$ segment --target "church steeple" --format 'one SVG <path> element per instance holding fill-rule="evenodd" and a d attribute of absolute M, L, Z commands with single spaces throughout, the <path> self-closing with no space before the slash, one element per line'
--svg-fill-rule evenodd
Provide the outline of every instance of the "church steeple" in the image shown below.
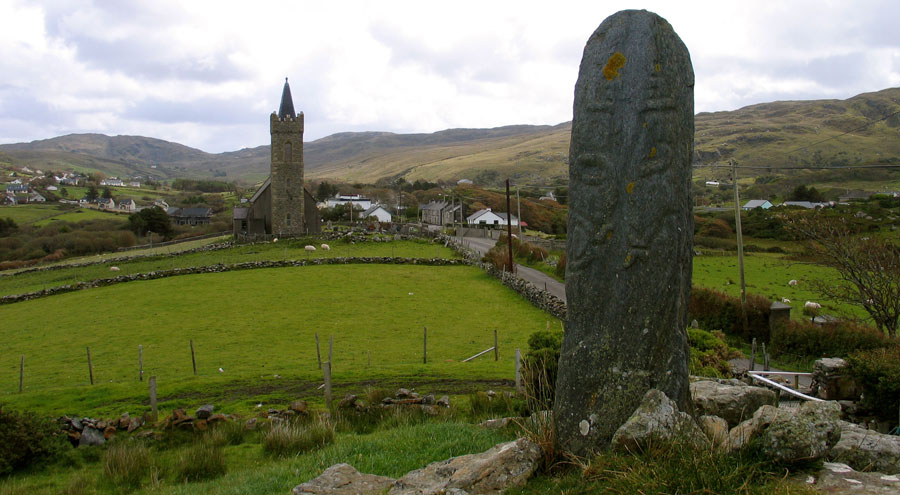
<path fill-rule="evenodd" d="M 280 106 L 278 113 L 279 119 L 284 120 L 287 116 L 292 119 L 296 118 L 290 88 L 287 77 L 286 76 Z"/>

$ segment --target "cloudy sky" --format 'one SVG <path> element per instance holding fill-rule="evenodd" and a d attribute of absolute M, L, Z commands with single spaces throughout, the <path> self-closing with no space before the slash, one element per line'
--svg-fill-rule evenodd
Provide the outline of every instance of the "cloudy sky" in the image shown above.
<path fill-rule="evenodd" d="M 606 16 L 625 8 L 645 8 L 666 17 L 690 50 L 696 76 L 696 111 L 732 110 L 754 103 L 792 99 L 847 98 L 860 93 L 900 86 L 900 3 L 895 0 L 815 1 L 605 1 L 368 1 L 86 0 L 34 1 L 0 0 L 0 143 L 22 142 L 74 133 L 134 134 L 166 139 L 211 152 L 229 151 L 268 143 L 268 114 L 277 108 L 285 75 L 289 77 L 296 109 L 305 111 L 307 142 L 342 131 L 430 132 L 455 127 L 490 127 L 514 124 L 556 124 L 571 119 L 573 90 L 584 43 Z"/>

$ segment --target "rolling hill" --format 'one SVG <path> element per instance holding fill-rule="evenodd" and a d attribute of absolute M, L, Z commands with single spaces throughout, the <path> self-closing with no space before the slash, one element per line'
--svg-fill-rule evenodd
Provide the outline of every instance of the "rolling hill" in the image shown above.
<path fill-rule="evenodd" d="M 452 129 L 429 134 L 397 134 L 381 132 L 339 133 L 305 144 L 306 175 L 312 179 L 324 178 L 371 183 L 383 178 L 403 177 L 409 180 L 457 180 L 465 177 L 484 184 L 494 184 L 509 176 L 521 184 L 551 185 L 567 181 L 567 158 L 571 123 L 550 126 L 509 126 L 490 129 Z M 900 88 L 892 88 L 843 100 L 783 101 L 754 105 L 727 112 L 701 113 L 696 116 L 695 166 L 735 159 L 744 166 L 764 167 L 757 175 L 782 173 L 785 166 L 818 167 L 832 165 L 858 165 L 876 163 L 900 163 Z M 141 175 L 160 178 L 221 176 L 245 183 L 260 181 L 269 174 L 269 145 L 213 155 L 175 143 L 138 136 L 108 136 L 96 134 L 75 134 L 27 143 L 0 145 L 0 150 L 13 165 L 55 169 L 72 168 L 123 176 Z"/>

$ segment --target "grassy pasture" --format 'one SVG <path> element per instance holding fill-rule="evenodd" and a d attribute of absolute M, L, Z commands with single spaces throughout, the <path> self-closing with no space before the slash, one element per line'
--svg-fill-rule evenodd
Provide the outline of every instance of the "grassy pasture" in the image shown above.
<path fill-rule="evenodd" d="M 128 283 L 45 298 L 0 307 L 0 320 L 5 321 L 0 336 L 7 344 L 0 360 L 0 400 L 16 407 L 54 413 L 94 411 L 99 414 L 141 413 L 146 410 L 146 383 L 138 382 L 138 345 L 143 345 L 145 376 L 157 375 L 164 408 L 211 401 L 239 411 L 270 400 L 281 405 L 322 380 L 316 361 L 314 333 L 321 337 L 324 361 L 329 335 L 335 335 L 334 377 L 337 382 L 361 382 L 379 378 L 413 382 L 427 378 L 476 379 L 511 379 L 514 374 L 513 349 L 526 347 L 527 337 L 553 319 L 473 266 L 439 267 L 394 265 L 337 265 L 279 269 L 266 269 L 198 275 Z M 467 364 L 459 361 L 493 345 L 493 328 L 499 329 L 500 362 L 485 356 Z M 25 394 L 17 394 L 19 356 L 26 355 Z M 195 340 L 199 376 L 192 377 L 189 340 Z M 422 364 L 422 327 L 428 326 L 428 364 Z M 89 386 L 86 353 L 90 345 L 96 386 Z"/>
<path fill-rule="evenodd" d="M 173 253 L 222 239 L 195 241 L 191 244 L 181 244 L 131 252 L 127 254 L 152 254 L 158 256 L 127 261 L 116 261 L 84 267 L 74 267 L 48 271 L 39 271 L 6 277 L 0 276 L 0 295 L 20 294 L 72 283 L 129 274 L 223 263 L 227 264 L 278 259 L 298 259 L 331 258 L 346 256 L 363 256 L 382 257 L 391 256 L 417 258 L 459 258 L 457 254 L 449 248 L 426 241 L 398 241 L 379 243 L 350 244 L 343 241 L 330 242 L 331 250 L 327 251 L 320 248 L 321 242 L 314 243 L 318 249 L 310 254 L 304 250 L 308 240 L 293 240 L 274 243 L 264 243 L 241 245 L 229 249 L 169 256 Z M 62 264 L 96 260 L 123 255 L 121 252 L 107 255 L 68 260 Z M 120 271 L 110 272 L 111 265 L 119 267 Z"/>
<path fill-rule="evenodd" d="M 117 218 L 116 219 L 126 220 L 128 216 L 115 213 L 86 208 L 75 208 L 58 204 L 25 204 L 27 205 L 8 206 L 0 208 L 0 218 L 12 218 L 17 224 L 24 225 L 44 226 L 54 221 L 63 221 L 75 223 L 85 220 Z"/>

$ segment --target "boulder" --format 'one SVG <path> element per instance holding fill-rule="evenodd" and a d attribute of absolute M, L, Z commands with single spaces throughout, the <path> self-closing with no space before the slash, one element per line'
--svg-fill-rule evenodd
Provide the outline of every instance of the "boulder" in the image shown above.
<path fill-rule="evenodd" d="M 500 429 L 505 428 L 510 425 L 515 418 L 505 417 L 503 418 L 499 418 L 491 419 L 484 421 L 478 425 L 483 428 L 490 429 Z"/>
<path fill-rule="evenodd" d="M 92 445 L 103 445 L 105 442 L 104 434 L 100 431 L 95 428 L 91 427 L 84 427 L 81 433 L 81 436 L 79 440 L 79 446 Z"/>
<path fill-rule="evenodd" d="M 827 456 L 828 460 L 845 463 L 859 470 L 873 470 L 892 475 L 900 473 L 900 437 L 882 434 L 845 421 L 840 421 L 841 436 L 840 441 L 831 449 Z"/>
<path fill-rule="evenodd" d="M 728 448 L 732 450 L 740 449 L 755 439 L 765 456 L 777 462 L 790 463 L 821 459 L 840 438 L 840 406 L 834 401 L 804 402 L 797 411 L 781 409 L 766 405 L 757 410 L 751 418 L 729 431 Z"/>
<path fill-rule="evenodd" d="M 319 476 L 294 488 L 292 492 L 293 495 L 369 495 L 382 494 L 392 485 L 395 480 L 387 477 L 361 473 L 347 463 L 333 465 L 328 468 Z"/>
<path fill-rule="evenodd" d="M 721 383 L 711 380 L 692 382 L 690 388 L 694 406 L 698 415 L 711 415 L 724 418 L 731 428 L 749 418 L 763 405 L 775 405 L 777 401 L 776 394 L 766 388 L 744 385 L 736 385 Z"/>
<path fill-rule="evenodd" d="M 103 434 L 105 440 L 109 440 L 110 439 L 116 435 L 117 431 L 116 427 L 111 425 L 109 425 L 104 429 Z"/>
<path fill-rule="evenodd" d="M 131 422 L 130 414 L 126 412 L 121 415 L 116 425 L 118 429 L 123 430 L 127 430 Z"/>
<path fill-rule="evenodd" d="M 296 400 L 291 402 L 288 409 L 300 414 L 304 415 L 308 414 L 308 406 L 306 401 L 300 400 Z"/>
<path fill-rule="evenodd" d="M 410 472 L 395 482 L 389 493 L 391 495 L 434 495 L 446 493 L 487 494 L 501 493 L 511 487 L 523 485 L 539 465 L 542 453 L 538 445 L 524 437 L 514 441 L 498 445 L 483 453 L 466 455 L 430 464 L 424 468 Z"/>
<path fill-rule="evenodd" d="M 210 404 L 201 405 L 197 410 L 195 414 L 196 418 L 201 419 L 208 419 L 213 413 L 214 409 L 214 405 Z"/>
<path fill-rule="evenodd" d="M 644 395 L 643 400 L 628 420 L 616 430 L 611 443 L 613 450 L 628 452 L 639 452 L 646 448 L 652 441 L 663 440 L 668 440 L 684 435 L 693 442 L 707 443 L 705 435 L 690 415 L 678 410 L 677 405 L 662 392 L 653 388 Z M 593 425 L 587 419 L 580 424 L 582 434 L 587 436 Z"/>
<path fill-rule="evenodd" d="M 824 358 L 815 361 L 813 368 L 812 393 L 825 400 L 858 400 L 862 392 L 861 388 L 852 377 L 847 374 L 847 362 L 840 358 Z"/>
<path fill-rule="evenodd" d="M 358 396 L 354 394 L 348 394 L 339 402 L 338 407 L 340 409 L 352 409 L 356 408 Z"/>
<path fill-rule="evenodd" d="M 450 400 L 449 396 L 445 395 L 441 397 L 436 401 L 436 405 L 439 406 L 449 408 L 450 406 Z"/>
<path fill-rule="evenodd" d="M 824 493 L 848 493 L 862 495 L 883 495 L 900 493 L 900 478 L 895 475 L 888 475 L 878 472 L 859 472 L 854 470 L 846 464 L 825 462 L 820 472 L 815 476 L 810 476 L 807 483 Z"/>
<path fill-rule="evenodd" d="M 721 446 L 725 444 L 728 438 L 729 429 L 727 421 L 717 416 L 705 415 L 698 419 L 699 426 L 706 436 L 714 446 Z"/>

